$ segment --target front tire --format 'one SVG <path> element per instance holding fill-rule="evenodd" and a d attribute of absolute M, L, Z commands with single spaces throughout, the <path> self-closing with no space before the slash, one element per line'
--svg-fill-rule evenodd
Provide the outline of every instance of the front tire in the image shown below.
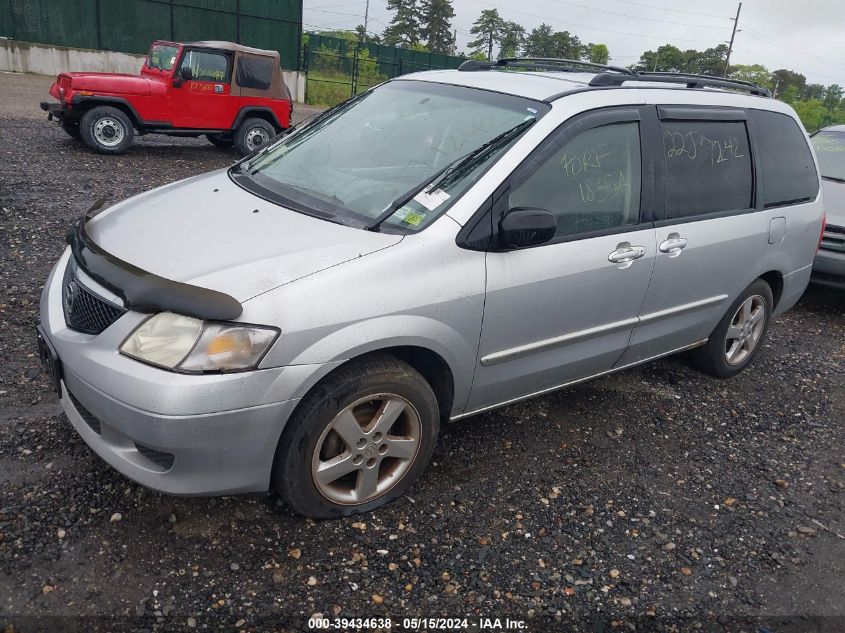
<path fill-rule="evenodd" d="M 771 287 L 763 279 L 757 279 L 740 294 L 730 307 L 709 338 L 707 344 L 691 352 L 693 362 L 698 369 L 705 373 L 718 378 L 727 378 L 735 376 L 745 369 L 761 351 L 770 324 L 774 301 Z"/>
<path fill-rule="evenodd" d="M 275 128 L 267 121 L 263 119 L 253 117 L 251 118 L 246 118 L 236 130 L 234 140 L 235 147 L 242 156 L 246 156 L 256 150 L 270 142 L 276 135 Z"/>
<path fill-rule="evenodd" d="M 133 141 L 134 133 L 133 124 L 127 115 L 119 109 L 111 106 L 97 106 L 88 111 L 82 116 L 79 127 L 82 139 L 91 149 L 104 154 L 121 154 L 128 150 Z"/>
<path fill-rule="evenodd" d="M 74 121 L 63 119 L 61 123 L 61 126 L 64 132 L 68 134 L 72 138 L 78 141 L 82 140 L 80 129 L 79 121 Z"/>
<path fill-rule="evenodd" d="M 440 411 L 433 389 L 420 374 L 407 364 L 386 354 L 363 359 L 344 367 L 321 383 L 303 400 L 285 428 L 276 451 L 272 477 L 273 486 L 292 509 L 305 516 L 321 519 L 334 518 L 366 512 L 389 503 L 407 492 L 423 471 L 431 458 L 439 431 Z"/>

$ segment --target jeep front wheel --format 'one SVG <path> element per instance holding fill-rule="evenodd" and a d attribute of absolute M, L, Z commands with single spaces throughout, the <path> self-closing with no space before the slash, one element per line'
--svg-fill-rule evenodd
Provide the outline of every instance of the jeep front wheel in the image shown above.
<path fill-rule="evenodd" d="M 79 121 L 73 121 L 65 119 L 61 121 L 61 126 L 64 132 L 68 134 L 71 137 L 76 140 L 82 140 L 81 134 L 79 126 Z"/>
<path fill-rule="evenodd" d="M 98 152 L 106 154 L 120 154 L 125 152 L 133 142 L 134 132 L 132 122 L 126 114 L 117 108 L 109 106 L 98 106 L 86 112 L 82 117 L 79 127 L 82 139 L 88 146 Z"/>
<path fill-rule="evenodd" d="M 276 134 L 274 127 L 268 121 L 258 118 L 246 118 L 238 128 L 235 134 L 235 146 L 239 153 L 244 156 L 267 144 Z"/>

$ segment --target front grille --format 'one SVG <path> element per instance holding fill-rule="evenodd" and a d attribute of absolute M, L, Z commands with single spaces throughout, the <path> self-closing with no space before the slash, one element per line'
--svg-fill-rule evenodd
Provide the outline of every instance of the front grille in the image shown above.
<path fill-rule="evenodd" d="M 172 467 L 176 457 L 172 454 L 160 451 L 135 443 L 135 446 L 139 453 L 147 459 L 161 468 L 162 472 L 168 470 Z"/>
<path fill-rule="evenodd" d="M 70 329 L 89 334 L 99 334 L 126 312 L 123 308 L 95 294 L 83 286 L 78 280 L 76 274 L 76 263 L 72 258 L 66 267 L 62 290 L 62 301 L 66 324 Z"/>
<path fill-rule="evenodd" d="M 68 389 L 67 394 L 72 403 L 83 420 L 97 435 L 101 435 L 101 422 L 81 404 L 72 393 Z"/>
<path fill-rule="evenodd" d="M 845 252 L 845 227 L 841 227 L 833 225 L 826 225 L 820 247 L 822 249 L 840 252 Z"/>

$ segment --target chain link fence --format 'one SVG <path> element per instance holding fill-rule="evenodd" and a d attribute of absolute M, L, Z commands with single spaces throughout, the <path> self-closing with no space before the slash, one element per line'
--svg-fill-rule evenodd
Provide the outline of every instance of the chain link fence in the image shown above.
<path fill-rule="evenodd" d="M 306 74 L 306 103 L 315 105 L 332 106 L 391 78 L 413 72 L 434 69 L 456 69 L 466 58 L 405 49 L 314 34 L 306 34 L 302 55 L 302 69 Z"/>

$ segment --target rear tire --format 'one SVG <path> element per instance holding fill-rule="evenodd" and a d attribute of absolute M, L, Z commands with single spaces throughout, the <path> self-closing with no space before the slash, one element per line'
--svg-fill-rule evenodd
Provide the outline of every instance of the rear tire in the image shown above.
<path fill-rule="evenodd" d="M 234 141 L 235 147 L 243 157 L 262 147 L 271 141 L 276 135 L 276 129 L 267 121 L 260 118 L 251 117 L 244 120 L 235 132 Z"/>
<path fill-rule="evenodd" d="M 774 304 L 771 287 L 763 279 L 757 279 L 743 291 L 730 307 L 709 338 L 707 344 L 692 351 L 691 356 L 694 365 L 701 371 L 714 377 L 723 378 L 733 377 L 745 369 L 761 351 L 768 331 Z"/>
<path fill-rule="evenodd" d="M 429 383 L 412 367 L 388 355 L 377 355 L 352 363 L 327 378 L 308 394 L 286 425 L 276 451 L 271 483 L 291 509 L 305 516 L 322 519 L 335 518 L 369 511 L 389 503 L 407 492 L 422 473 L 431 458 L 439 431 L 440 415 L 437 399 Z"/>
<path fill-rule="evenodd" d="M 209 142 L 215 146 L 219 148 L 228 149 L 234 147 L 234 139 L 230 138 L 225 138 L 220 136 L 207 134 L 206 137 Z"/>
<path fill-rule="evenodd" d="M 61 122 L 61 126 L 64 132 L 68 134 L 72 138 L 75 140 L 80 141 L 82 140 L 79 121 L 72 121 L 65 119 L 64 118 Z"/>
<path fill-rule="evenodd" d="M 122 154 L 132 145 L 134 134 L 133 124 L 127 115 L 119 109 L 111 106 L 97 106 L 85 112 L 81 119 L 79 127 L 82 139 L 89 147 L 100 153 L 107 154 Z"/>

